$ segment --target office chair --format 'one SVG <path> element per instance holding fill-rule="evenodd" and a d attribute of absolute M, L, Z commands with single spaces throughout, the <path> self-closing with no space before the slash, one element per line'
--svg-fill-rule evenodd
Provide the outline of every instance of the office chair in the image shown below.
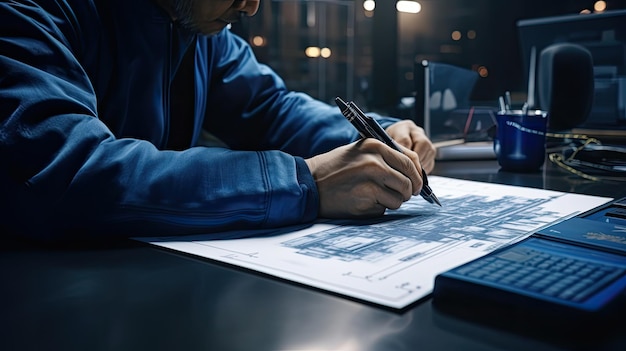
<path fill-rule="evenodd" d="M 462 137 L 463 128 L 468 116 L 468 109 L 464 112 L 459 110 L 470 108 L 470 97 L 479 76 L 477 72 L 464 68 L 444 63 L 423 60 L 415 63 L 416 111 L 416 123 L 424 128 L 427 135 L 432 138 L 437 139 L 437 135 L 446 134 L 456 134 L 456 137 Z M 450 119 L 455 111 L 460 114 L 462 126 L 451 126 L 455 123 Z"/>

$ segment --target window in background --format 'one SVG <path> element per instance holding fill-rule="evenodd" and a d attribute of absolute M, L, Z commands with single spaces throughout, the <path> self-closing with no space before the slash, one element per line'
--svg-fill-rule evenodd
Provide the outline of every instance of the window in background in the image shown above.
<path fill-rule="evenodd" d="M 414 95 L 413 66 L 424 59 L 452 64 L 477 71 L 480 76 L 471 100 L 486 103 L 496 103 L 498 97 L 508 90 L 516 97 L 516 93 L 524 94 L 526 89 L 524 72 L 516 29 L 516 22 L 521 19 L 578 13 L 586 9 L 591 12 L 626 8 L 626 0 L 602 2 L 603 8 L 597 8 L 594 0 L 474 0 L 418 0 L 421 10 L 417 13 L 397 12 L 397 65 L 388 72 L 397 82 L 394 93 L 398 98 Z M 374 15 L 383 6 L 395 6 L 397 2 L 393 0 L 366 1 L 369 7 L 364 7 L 366 0 L 263 0 L 258 14 L 246 22 L 246 34 L 260 61 L 268 64 L 282 76 L 290 89 L 302 91 L 331 104 L 335 96 L 343 96 L 367 107 L 372 88 L 373 50 L 387 50 L 384 44 L 374 47 L 372 37 L 382 29 L 374 27 Z"/>
<path fill-rule="evenodd" d="M 296 0 L 272 0 L 262 2 L 258 14 L 249 20 L 247 34 L 259 61 L 268 64 L 283 78 L 290 89 L 305 92 L 318 99 L 332 103 L 336 96 L 352 97 L 357 86 L 355 75 L 355 2 L 344 0 L 331 1 L 323 0 L 300 1 Z"/>

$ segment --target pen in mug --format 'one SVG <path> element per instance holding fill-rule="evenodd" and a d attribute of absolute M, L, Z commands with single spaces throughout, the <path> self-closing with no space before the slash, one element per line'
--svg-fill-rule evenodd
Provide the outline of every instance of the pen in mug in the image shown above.
<path fill-rule="evenodd" d="M 400 148 L 378 123 L 377 123 L 375 119 L 364 114 L 358 106 L 353 102 L 346 103 L 338 96 L 335 101 L 341 112 L 355 128 L 363 138 L 371 137 L 381 141 L 397 151 L 402 152 Z M 426 172 L 422 169 L 423 186 L 419 194 L 427 201 L 441 206 L 440 202 L 429 186 Z"/>

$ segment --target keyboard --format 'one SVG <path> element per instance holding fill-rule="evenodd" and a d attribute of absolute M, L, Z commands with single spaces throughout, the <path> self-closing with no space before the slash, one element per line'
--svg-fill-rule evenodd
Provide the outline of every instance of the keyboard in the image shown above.
<path fill-rule="evenodd" d="M 511 290 L 536 293 L 551 298 L 555 298 L 571 302 L 582 302 L 614 281 L 626 272 L 624 268 L 554 253 L 545 250 L 522 247 L 512 247 L 511 249 L 470 263 L 452 271 L 458 275 L 479 280 Z"/>
<path fill-rule="evenodd" d="M 433 303 L 437 310 L 444 313 L 505 328 L 509 327 L 517 331 L 533 329 L 537 333 L 561 331 L 570 336 L 574 330 L 580 331 L 582 336 L 589 334 L 592 329 L 602 333 L 611 332 L 623 325 L 626 311 L 626 219 L 622 215 L 622 210 L 626 209 L 626 198 L 604 205 L 586 213 L 560 222 L 539 230 L 528 238 L 493 251 L 484 256 L 436 275 L 433 293 Z"/>
<path fill-rule="evenodd" d="M 519 242 L 497 250 L 470 262 L 437 275 L 433 291 L 433 301 L 440 310 L 454 314 L 459 313 L 497 317 L 515 315 L 532 323 L 537 321 L 557 323 L 586 324 L 592 319 L 598 323 L 608 323 L 626 312 L 626 257 L 615 253 L 600 251 L 581 246 L 575 246 L 539 237 L 532 236 Z"/>

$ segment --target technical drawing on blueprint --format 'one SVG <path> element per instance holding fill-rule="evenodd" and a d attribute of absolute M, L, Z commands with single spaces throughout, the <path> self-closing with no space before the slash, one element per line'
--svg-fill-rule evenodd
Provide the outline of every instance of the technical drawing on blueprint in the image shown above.
<path fill-rule="evenodd" d="M 242 233 L 245 238 L 225 240 L 210 240 L 212 235 L 185 237 L 151 238 L 137 238 L 156 245 L 243 267 L 370 302 L 394 308 L 402 308 L 430 294 L 437 274 L 481 256 L 499 247 L 523 239 L 540 228 L 596 207 L 610 200 L 606 198 L 430 176 L 429 183 L 443 204 L 442 208 L 428 203 L 419 197 L 414 197 L 397 210 L 389 211 L 381 219 L 362 221 L 320 222 L 308 227 L 291 231 L 266 231 L 250 238 L 250 232 Z"/>

